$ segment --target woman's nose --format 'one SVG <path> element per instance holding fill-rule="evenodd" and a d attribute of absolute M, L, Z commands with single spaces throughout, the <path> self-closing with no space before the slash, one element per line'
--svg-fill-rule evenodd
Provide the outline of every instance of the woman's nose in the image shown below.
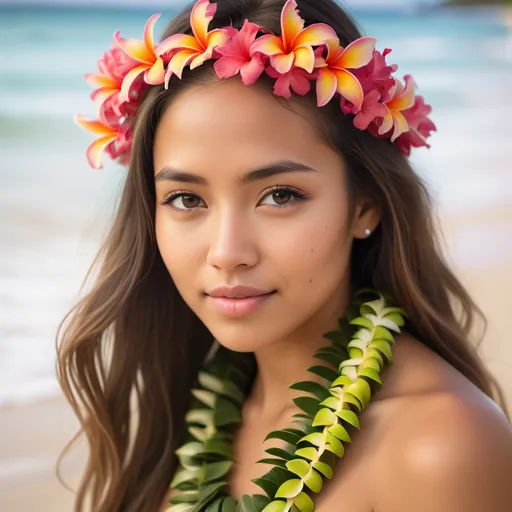
<path fill-rule="evenodd" d="M 240 266 L 251 267 L 256 265 L 258 261 L 258 250 L 254 232 L 249 223 L 242 215 L 226 212 L 212 217 L 212 225 L 210 233 L 210 243 L 207 258 L 207 263 L 212 266 L 222 270 L 231 270 Z"/>

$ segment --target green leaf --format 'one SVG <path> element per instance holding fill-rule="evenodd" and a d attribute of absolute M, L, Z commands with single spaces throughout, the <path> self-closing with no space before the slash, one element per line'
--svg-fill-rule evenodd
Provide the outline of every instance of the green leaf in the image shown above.
<path fill-rule="evenodd" d="M 392 343 L 395 341 L 393 336 L 389 330 L 382 326 L 377 326 L 374 330 L 373 335 L 373 339 L 376 340 L 384 340 L 389 342 Z"/>
<path fill-rule="evenodd" d="M 257 478 L 252 480 L 252 482 L 259 486 L 267 495 L 269 498 L 273 498 L 275 495 L 279 487 L 279 485 L 274 482 L 263 477 L 261 478 Z"/>
<path fill-rule="evenodd" d="M 231 443 L 215 439 L 208 439 L 204 445 L 204 451 L 207 453 L 221 455 L 231 460 L 233 456 L 233 447 Z"/>
<path fill-rule="evenodd" d="M 199 498 L 199 493 L 196 489 L 192 491 L 187 491 L 181 492 L 173 497 L 168 501 L 172 504 L 187 503 L 195 503 Z"/>
<path fill-rule="evenodd" d="M 265 458 L 258 461 L 256 462 L 259 464 L 267 464 L 281 467 L 285 469 L 286 469 L 286 460 L 279 458 Z"/>
<path fill-rule="evenodd" d="M 222 512 L 222 507 L 223 503 L 226 499 L 226 497 L 220 497 L 211 503 L 208 507 L 205 512 Z M 172 510 L 168 512 L 174 512 L 174 509 L 172 509 Z"/>
<path fill-rule="evenodd" d="M 332 396 L 330 396 L 330 397 L 320 403 L 321 406 L 324 406 L 330 408 L 328 409 L 336 410 L 339 408 L 340 400 L 339 398 Z"/>
<path fill-rule="evenodd" d="M 312 463 L 312 466 L 327 478 L 332 480 L 333 472 L 333 468 L 324 462 L 316 461 Z"/>
<path fill-rule="evenodd" d="M 234 462 L 230 461 L 220 461 L 206 464 L 203 468 L 202 471 L 203 474 L 201 479 L 203 483 L 208 483 L 223 477 L 228 474 Z"/>
<path fill-rule="evenodd" d="M 195 389 L 191 391 L 195 398 L 204 404 L 212 408 L 215 408 L 217 397 L 214 393 L 204 390 L 200 389 Z"/>
<path fill-rule="evenodd" d="M 378 372 L 379 374 L 382 369 L 382 367 L 378 360 L 372 357 L 366 357 L 361 367 L 362 368 L 371 368 Z"/>
<path fill-rule="evenodd" d="M 308 462 L 302 459 L 295 459 L 287 462 L 286 466 L 289 471 L 302 478 L 308 475 L 310 471 L 310 466 Z"/>
<path fill-rule="evenodd" d="M 244 402 L 244 395 L 232 381 L 228 380 L 223 381 L 214 375 L 204 372 L 200 372 L 198 378 L 199 382 L 201 386 L 217 394 L 219 394 L 229 398 L 240 404 Z"/>
<path fill-rule="evenodd" d="M 306 448 L 302 448 L 297 450 L 295 453 L 296 456 L 299 456 L 311 461 L 316 459 L 318 456 L 318 450 L 312 447 L 308 447 Z"/>
<path fill-rule="evenodd" d="M 319 400 L 323 400 L 329 396 L 329 391 L 325 387 L 320 384 L 316 382 L 308 381 L 301 381 L 303 382 L 298 382 L 291 385 L 290 388 L 291 389 L 308 392 L 316 396 Z"/>
<path fill-rule="evenodd" d="M 196 439 L 201 442 L 205 442 L 208 436 L 208 434 L 205 428 L 199 427 L 189 427 L 188 430 L 192 436 Z"/>
<path fill-rule="evenodd" d="M 359 371 L 359 375 L 362 376 L 366 377 L 382 385 L 382 381 L 378 372 L 371 368 L 361 368 Z"/>
<path fill-rule="evenodd" d="M 336 414 L 339 418 L 348 423 L 357 429 L 359 429 L 360 425 L 359 420 L 357 416 L 354 412 L 347 409 L 346 409 L 336 412 Z"/>
<path fill-rule="evenodd" d="M 285 512 L 285 511 L 287 507 L 287 503 L 284 501 L 279 500 L 275 500 L 270 503 L 264 508 L 262 512 Z"/>
<path fill-rule="evenodd" d="M 380 352 L 374 348 L 369 348 L 366 354 L 367 358 L 372 358 L 376 359 L 379 363 L 381 368 L 383 368 L 385 364 L 384 365 L 384 360 Z"/>
<path fill-rule="evenodd" d="M 318 494 L 321 490 L 323 486 L 323 482 L 322 478 L 319 473 L 315 469 L 311 469 L 307 476 L 303 478 L 303 481 L 308 488 L 312 491 Z"/>
<path fill-rule="evenodd" d="M 338 387 L 338 386 L 345 387 L 343 386 L 348 385 L 352 384 L 352 380 L 348 377 L 344 375 L 341 375 L 332 383 L 331 388 Z"/>
<path fill-rule="evenodd" d="M 257 509 L 259 511 L 263 510 L 270 502 L 269 498 L 265 496 L 256 494 L 257 495 L 252 495 L 252 498 L 253 502 Z"/>
<path fill-rule="evenodd" d="M 391 348 L 388 342 L 379 340 L 378 340 L 371 342 L 370 348 L 375 348 L 385 356 L 389 363 L 393 362 L 392 361 L 392 355 Z"/>
<path fill-rule="evenodd" d="M 303 432 L 290 430 L 286 429 L 287 430 L 279 430 L 270 432 L 266 437 L 265 441 L 272 439 L 279 439 L 284 441 L 290 444 L 295 445 L 300 439 L 304 435 Z"/>
<path fill-rule="evenodd" d="M 342 359 L 343 358 L 337 357 L 339 356 L 334 356 L 331 354 L 321 352 L 314 355 L 315 358 L 326 362 L 336 368 L 339 364 Z"/>
<path fill-rule="evenodd" d="M 354 318 L 350 323 L 351 325 L 355 325 L 366 328 L 367 329 L 371 331 L 373 329 L 373 325 L 367 318 L 359 316 L 359 317 Z"/>
<path fill-rule="evenodd" d="M 338 424 L 333 426 L 328 429 L 328 432 L 341 441 L 350 443 L 351 439 L 347 431 L 342 425 Z"/>
<path fill-rule="evenodd" d="M 203 503 L 213 497 L 218 492 L 222 489 L 224 489 L 228 486 L 227 482 L 217 482 L 205 486 L 200 489 L 200 499 Z"/>
<path fill-rule="evenodd" d="M 294 454 L 283 449 L 275 447 L 271 447 L 264 451 L 270 455 L 281 458 L 288 461 L 294 459 Z"/>
<path fill-rule="evenodd" d="M 319 402 L 317 399 L 310 397 L 298 397 L 292 400 L 300 409 L 310 416 L 314 417 L 319 408 Z"/>
<path fill-rule="evenodd" d="M 215 424 L 218 427 L 224 426 L 232 424 L 236 424 L 241 422 L 241 416 L 240 409 L 230 401 L 222 396 L 217 399 L 217 404 L 215 410 L 215 414 L 214 418 Z"/>
<path fill-rule="evenodd" d="M 380 313 L 372 307 L 372 303 L 364 303 L 360 308 L 360 314 L 364 316 L 365 315 L 369 314 L 373 315 L 377 315 Z"/>
<path fill-rule="evenodd" d="M 185 419 L 188 424 L 196 424 L 204 426 L 209 426 L 213 425 L 214 411 L 210 409 L 191 409 L 186 415 Z"/>
<path fill-rule="evenodd" d="M 258 512 L 258 510 L 254 504 L 253 501 L 249 495 L 243 495 L 241 499 L 238 509 L 241 512 Z"/>
<path fill-rule="evenodd" d="M 312 424 L 314 427 L 321 426 L 330 426 L 337 423 L 336 414 L 328 408 L 324 408 L 319 410 L 314 419 Z"/>
<path fill-rule="evenodd" d="M 326 449 L 330 451 L 340 458 L 344 456 L 344 447 L 343 445 L 336 437 L 329 433 L 327 433 L 327 440 L 328 442 L 326 446 Z"/>
<path fill-rule="evenodd" d="M 304 486 L 303 480 L 299 479 L 291 479 L 282 484 L 279 488 L 275 496 L 277 498 L 293 498 L 297 496 L 302 490 Z"/>
<path fill-rule="evenodd" d="M 314 512 L 315 506 L 313 501 L 306 493 L 302 492 L 294 498 L 293 502 L 299 511 L 300 512 Z"/>
<path fill-rule="evenodd" d="M 169 509 L 167 510 L 170 512 L 193 512 L 195 506 L 188 503 L 183 503 L 181 504 L 174 505 Z"/>
<path fill-rule="evenodd" d="M 314 445 L 315 446 L 320 447 L 324 445 L 325 439 L 324 435 L 325 434 L 316 432 L 308 435 L 301 439 L 301 442 L 308 442 Z"/>
<path fill-rule="evenodd" d="M 173 489 L 178 489 L 179 486 L 186 482 L 192 481 L 197 479 L 198 473 L 188 470 L 181 468 L 175 474 L 171 483 L 170 488 Z"/>
<path fill-rule="evenodd" d="M 322 366 L 313 366 L 308 369 L 308 372 L 312 373 L 321 377 L 329 382 L 332 382 L 340 376 L 335 370 L 328 367 Z"/>
<path fill-rule="evenodd" d="M 184 456 L 195 457 L 204 452 L 205 451 L 202 443 L 198 442 L 189 442 L 180 447 L 176 452 L 179 457 Z"/>
<path fill-rule="evenodd" d="M 222 512 L 236 512 L 237 506 L 237 504 L 235 500 L 231 497 L 227 497 L 224 501 L 222 507 Z"/>
<path fill-rule="evenodd" d="M 385 319 L 392 321 L 392 322 L 397 325 L 395 326 L 402 327 L 405 325 L 404 319 L 403 319 L 402 315 L 396 313 L 393 313 L 385 315 Z"/>
<path fill-rule="evenodd" d="M 344 393 L 349 393 L 355 396 L 361 403 L 365 408 L 370 401 L 371 397 L 371 390 L 370 386 L 367 381 L 359 377 L 356 382 L 344 388 Z"/>

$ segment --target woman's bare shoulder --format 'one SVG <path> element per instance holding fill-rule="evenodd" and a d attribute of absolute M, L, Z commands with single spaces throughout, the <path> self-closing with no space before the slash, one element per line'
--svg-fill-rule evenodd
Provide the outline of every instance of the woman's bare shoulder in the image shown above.
<path fill-rule="evenodd" d="M 512 427 L 498 406 L 457 371 L 436 355 L 413 339 L 405 337 L 397 342 L 395 363 L 389 371 L 389 389 L 376 402 L 370 416 L 380 422 L 380 434 L 372 462 L 374 470 L 373 507 L 374 512 L 428 511 L 451 512 L 455 510 L 505 512 L 512 502 L 512 489 L 510 478 L 512 474 Z"/>

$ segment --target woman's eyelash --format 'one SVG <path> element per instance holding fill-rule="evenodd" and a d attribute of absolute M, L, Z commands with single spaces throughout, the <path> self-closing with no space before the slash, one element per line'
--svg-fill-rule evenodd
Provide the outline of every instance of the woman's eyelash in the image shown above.
<path fill-rule="evenodd" d="M 193 208 L 177 208 L 173 203 L 177 198 L 184 197 L 197 198 L 203 201 L 199 196 L 193 193 L 185 191 L 176 191 L 167 195 L 161 202 L 161 204 L 181 213 L 194 211 L 197 207 Z M 292 204 L 296 201 L 304 200 L 308 195 L 292 187 L 288 186 L 276 185 L 266 190 L 263 195 L 263 199 L 272 194 L 283 192 L 289 193 L 293 199 Z M 289 206 L 289 202 L 282 205 L 277 204 L 274 206 L 283 208 Z"/>

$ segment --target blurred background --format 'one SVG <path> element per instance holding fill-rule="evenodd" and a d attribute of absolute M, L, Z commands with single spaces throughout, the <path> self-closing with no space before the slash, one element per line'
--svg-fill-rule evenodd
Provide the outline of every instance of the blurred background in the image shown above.
<path fill-rule="evenodd" d="M 55 375 L 55 335 L 57 326 L 77 296 L 82 281 L 110 220 L 125 171 L 112 163 L 101 171 L 92 171 L 85 161 L 85 150 L 92 138 L 73 124 L 73 114 L 96 115 L 83 74 L 96 70 L 96 62 L 110 46 L 113 33 L 118 28 L 124 37 L 141 38 L 146 19 L 155 12 L 165 13 L 156 26 L 159 34 L 184 2 L 177 0 L 98 0 L 81 3 L 72 0 L 0 2 L 0 433 L 0 511 L 16 512 L 37 507 L 39 512 L 60 512 L 72 509 L 72 494 L 56 482 L 55 465 L 57 456 L 78 425 L 61 397 Z M 432 138 L 432 150 L 418 149 L 411 158 L 417 170 L 429 183 L 441 222 L 446 251 L 455 270 L 489 318 L 489 328 L 480 351 L 502 385 L 512 406 L 512 345 L 509 334 L 512 281 L 512 7 L 481 2 L 455 2 L 475 5 L 445 7 L 440 0 L 354 0 L 344 2 L 366 33 L 378 37 L 378 49 L 393 48 L 389 62 L 398 64 L 402 74 L 413 73 L 426 100 L 433 105 L 438 132 Z M 65 479 L 74 486 L 85 451 L 81 446 L 63 465 Z"/>

